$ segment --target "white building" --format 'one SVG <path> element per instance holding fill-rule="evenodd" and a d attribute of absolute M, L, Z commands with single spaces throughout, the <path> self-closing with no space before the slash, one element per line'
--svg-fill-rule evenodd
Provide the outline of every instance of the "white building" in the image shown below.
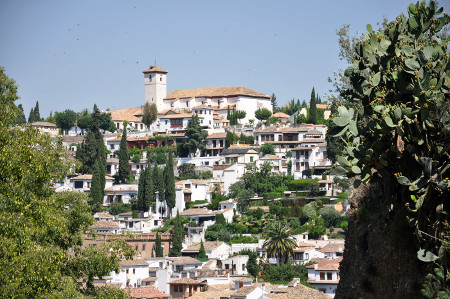
<path fill-rule="evenodd" d="M 137 197 L 138 191 L 138 184 L 121 184 L 119 185 L 115 185 L 105 188 L 105 193 L 103 205 L 106 206 L 110 206 L 111 204 L 120 203 L 129 204 L 134 197 Z"/>
<path fill-rule="evenodd" d="M 248 275 L 248 273 L 246 265 L 249 259 L 248 255 L 237 255 L 224 260 L 222 260 L 222 267 L 225 269 L 230 269 L 234 275 Z"/>
<path fill-rule="evenodd" d="M 314 286 L 317 290 L 321 291 L 330 296 L 334 298 L 339 281 L 339 268 L 342 257 L 317 263 L 316 264 L 307 266 L 308 272 L 308 283 Z"/>
<path fill-rule="evenodd" d="M 209 259 L 218 259 L 222 260 L 227 258 L 230 254 L 231 250 L 231 246 L 221 241 L 207 241 L 203 243 L 206 254 Z M 197 244 L 188 247 L 182 250 L 182 255 L 185 256 L 198 257 L 199 252 L 201 244 Z"/>
<path fill-rule="evenodd" d="M 119 224 L 113 221 L 106 221 L 100 220 L 93 224 L 92 229 L 97 233 L 116 234 L 119 232 L 120 228 Z"/>
<path fill-rule="evenodd" d="M 256 161 L 257 168 L 261 168 L 261 165 L 265 163 L 269 163 L 272 167 L 272 172 L 287 174 L 287 165 L 286 160 L 287 159 L 283 158 L 278 157 L 280 156 L 267 154 Z"/>
<path fill-rule="evenodd" d="M 143 260 L 139 259 L 132 260 L 121 260 L 119 263 L 121 268 L 121 272 L 117 273 L 113 271 L 109 274 L 112 278 L 110 283 L 121 283 L 121 288 L 133 287 L 135 288 L 143 285 L 142 280 L 149 277 L 149 266 L 147 262 Z"/>
<path fill-rule="evenodd" d="M 92 179 L 92 175 L 90 174 L 86 174 L 84 175 L 79 175 L 70 179 L 70 181 L 73 185 L 72 186 L 75 191 L 82 192 L 90 192 L 91 185 Z M 107 176 L 105 176 L 106 183 L 105 184 L 105 188 L 111 187 L 113 185 L 114 179 L 114 178 Z"/>
<path fill-rule="evenodd" d="M 311 261 L 312 259 L 325 258 L 325 254 L 322 252 L 316 249 L 315 246 L 311 245 L 310 243 L 300 242 L 298 246 L 294 251 L 294 262 L 302 264 L 305 264 Z"/>
<path fill-rule="evenodd" d="M 145 101 L 156 104 L 159 112 L 169 109 L 176 111 L 186 111 L 190 112 L 201 107 L 211 107 L 221 116 L 226 119 L 228 109 L 246 111 L 246 117 L 239 122 L 244 123 L 248 123 L 250 119 L 255 119 L 254 112 L 260 108 L 265 108 L 272 111 L 271 97 L 244 87 L 219 87 L 181 90 L 174 90 L 167 95 L 167 71 L 157 66 L 153 65 L 144 71 Z M 214 127 L 214 119 L 211 117 L 212 122 L 211 127 Z M 210 125 L 209 121 L 203 125 Z"/>
<path fill-rule="evenodd" d="M 30 125 L 34 128 L 35 128 L 44 134 L 48 134 L 51 136 L 58 136 L 59 134 L 59 130 L 57 126 L 55 124 L 47 122 L 34 122 Z"/>

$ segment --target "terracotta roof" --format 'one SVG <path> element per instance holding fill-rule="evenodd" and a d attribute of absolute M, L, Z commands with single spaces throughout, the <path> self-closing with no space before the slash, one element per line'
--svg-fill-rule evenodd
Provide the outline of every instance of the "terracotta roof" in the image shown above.
<path fill-rule="evenodd" d="M 259 159 L 264 160 L 281 160 L 281 158 L 275 155 L 268 154 L 266 155 Z"/>
<path fill-rule="evenodd" d="M 243 96 L 257 97 L 270 99 L 270 96 L 252 90 L 244 87 L 213 87 L 211 88 L 188 89 L 184 90 L 175 90 L 169 93 L 165 98 L 166 99 L 190 98 L 199 97 L 226 97 L 242 95 Z"/>
<path fill-rule="evenodd" d="M 143 112 L 143 108 L 141 107 L 137 107 L 139 108 L 130 108 L 114 110 L 107 111 L 105 112 L 111 114 L 111 117 L 112 121 L 122 121 L 124 120 L 136 122 L 141 122 L 141 117 L 136 117 L 138 116 L 142 116 Z"/>
<path fill-rule="evenodd" d="M 98 218 L 113 218 L 113 214 L 112 216 L 109 212 L 97 212 L 94 216 L 94 218 L 97 214 Z"/>
<path fill-rule="evenodd" d="M 92 175 L 90 174 L 84 174 L 86 175 L 81 175 L 71 178 L 71 182 L 73 180 L 92 180 Z M 105 176 L 105 179 L 108 180 L 114 180 L 114 178 L 109 176 Z"/>
<path fill-rule="evenodd" d="M 141 259 L 135 259 L 131 260 L 121 260 L 119 263 L 120 266 L 122 267 L 139 266 L 148 266 L 148 263 L 145 261 Z"/>
<path fill-rule="evenodd" d="M 336 259 L 323 261 L 316 264 L 310 265 L 305 268 L 311 269 L 315 269 L 317 271 L 324 271 L 329 270 L 327 271 L 335 270 L 339 270 L 339 266 L 341 261 L 342 261 L 343 257 L 342 256 L 337 258 Z"/>
<path fill-rule="evenodd" d="M 274 114 L 270 117 L 279 118 L 288 118 L 291 116 L 289 115 L 288 115 L 282 112 L 278 112 Z"/>
<path fill-rule="evenodd" d="M 190 181 L 190 183 L 197 184 L 206 185 L 206 184 L 203 180 L 195 179 L 187 179 L 189 180 L 185 180 L 177 181 L 176 184 L 183 184 L 187 182 L 188 181 Z"/>
<path fill-rule="evenodd" d="M 291 150 L 291 151 L 302 150 L 312 150 L 316 147 L 310 147 L 302 146 L 298 146 L 300 147 L 296 147 L 292 149 Z"/>
<path fill-rule="evenodd" d="M 141 299 L 142 298 L 148 299 L 155 298 L 169 298 L 171 297 L 167 294 L 157 289 L 156 287 L 152 286 L 141 286 L 143 287 L 136 288 L 132 288 L 130 289 L 126 288 L 123 290 L 127 293 L 130 293 L 130 297 L 133 299 L 137 298 Z"/>
<path fill-rule="evenodd" d="M 148 69 L 144 70 L 143 73 L 166 73 L 164 74 L 168 73 L 167 71 L 155 65 L 151 65 Z"/>
<path fill-rule="evenodd" d="M 289 127 L 273 126 L 269 126 L 271 127 L 260 128 L 254 131 L 257 132 L 262 132 L 260 133 L 269 132 L 276 132 L 289 133 L 302 132 L 306 132 L 311 128 L 307 127 Z"/>
<path fill-rule="evenodd" d="M 33 122 L 31 125 L 34 127 L 52 127 L 56 128 L 57 126 L 55 124 L 48 122 Z"/>
<path fill-rule="evenodd" d="M 116 222 L 110 221 L 97 221 L 92 227 L 92 228 L 96 229 L 95 228 L 99 229 L 104 228 L 114 228 L 118 229 L 121 227 Z"/>
<path fill-rule="evenodd" d="M 206 139 L 213 139 L 226 138 L 227 133 L 225 132 L 221 132 L 223 133 L 214 133 L 207 136 Z"/>
<path fill-rule="evenodd" d="M 189 278 L 182 278 L 168 282 L 168 284 L 182 284 L 195 285 L 199 285 L 206 284 L 206 281 L 202 281 L 196 280 Z"/>
<path fill-rule="evenodd" d="M 191 216 L 200 215 L 211 216 L 215 215 L 214 211 L 206 209 L 207 208 L 192 208 L 185 210 L 179 214 L 181 215 L 179 216 Z"/>
<path fill-rule="evenodd" d="M 343 252 L 344 248 L 344 243 L 341 244 L 337 243 L 330 243 L 318 250 L 324 253 L 327 252 Z"/>
<path fill-rule="evenodd" d="M 170 114 L 163 116 L 160 117 L 160 119 L 169 119 L 186 118 L 192 118 L 193 114 L 194 113 L 185 113 L 181 114 Z M 204 118 L 204 114 L 201 114 L 197 116 L 200 118 Z"/>
<path fill-rule="evenodd" d="M 211 288 L 216 286 L 214 285 L 208 285 L 208 290 L 204 292 L 197 292 L 188 298 L 191 299 L 214 299 L 229 298 L 232 293 L 233 295 L 234 291 L 234 290 L 225 289 L 227 288 L 221 284 L 220 285 L 216 285 L 220 287 L 221 288 L 216 290 L 216 289 L 212 290 Z"/>
<path fill-rule="evenodd" d="M 305 139 L 301 140 L 301 143 L 321 143 L 325 142 L 325 139 L 317 138 L 311 138 L 309 139 Z"/>
<path fill-rule="evenodd" d="M 148 277 L 141 280 L 143 282 L 148 282 L 157 281 L 158 279 L 158 277 Z"/>
<path fill-rule="evenodd" d="M 129 212 L 124 212 L 119 214 L 119 216 L 128 216 L 133 214 L 132 211 L 127 211 Z"/>
<path fill-rule="evenodd" d="M 203 242 L 203 243 L 205 250 L 212 250 L 217 248 L 225 243 L 221 241 L 205 241 L 207 242 Z M 185 249 L 182 250 L 182 252 L 198 252 L 200 249 L 201 243 L 198 244 L 190 246 Z"/>
<path fill-rule="evenodd" d="M 326 109 L 326 110 L 331 108 L 331 106 L 326 104 L 316 104 L 316 108 L 322 109 Z"/>
<path fill-rule="evenodd" d="M 121 184 L 119 185 L 114 185 L 110 187 L 105 188 L 105 191 L 113 191 L 117 192 L 124 191 L 138 191 L 138 185 L 136 184 Z"/>
<path fill-rule="evenodd" d="M 303 246 L 303 247 L 298 248 L 293 251 L 295 252 L 299 252 L 299 253 L 307 251 L 315 248 L 314 246 L 310 246 L 310 247 Z"/>
<path fill-rule="evenodd" d="M 257 285 L 253 285 L 249 286 L 245 286 L 240 288 L 233 293 L 233 295 L 244 296 L 248 295 L 250 293 L 258 287 Z"/>
<path fill-rule="evenodd" d="M 172 261 L 172 265 L 201 265 L 202 263 L 202 262 L 194 258 L 190 257 L 169 257 L 168 259 Z"/>
<path fill-rule="evenodd" d="M 265 213 L 269 213 L 270 209 L 270 207 L 268 206 L 253 206 L 248 208 L 250 209 L 248 210 L 255 210 L 260 209 L 264 211 Z"/>
<path fill-rule="evenodd" d="M 106 161 L 106 163 L 119 163 L 119 159 L 117 158 L 108 158 Z"/>
<path fill-rule="evenodd" d="M 309 130 L 307 133 L 306 131 L 306 135 L 319 135 L 323 134 L 319 131 L 315 129 L 313 129 Z"/>
<path fill-rule="evenodd" d="M 299 283 L 294 287 L 279 289 L 285 291 L 285 293 L 276 293 L 264 294 L 264 296 L 274 299 L 327 299 L 332 298 L 328 295 L 327 295 L 316 289 L 307 287 Z"/>
<path fill-rule="evenodd" d="M 237 279 L 233 280 L 236 282 L 253 282 L 253 278 L 247 277 L 242 277 Z"/>
<path fill-rule="evenodd" d="M 194 109 L 208 109 L 212 110 L 213 108 L 213 107 L 205 105 L 200 105 L 198 106 L 192 107 L 192 111 Z"/>

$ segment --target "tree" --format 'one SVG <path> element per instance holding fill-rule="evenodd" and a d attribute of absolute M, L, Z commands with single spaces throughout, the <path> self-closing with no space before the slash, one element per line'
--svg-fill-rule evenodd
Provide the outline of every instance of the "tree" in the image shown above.
<path fill-rule="evenodd" d="M 278 110 L 277 103 L 277 99 L 274 93 L 273 93 L 271 97 L 272 111 L 276 112 Z"/>
<path fill-rule="evenodd" d="M 309 112 L 309 117 L 308 122 L 312 124 L 317 124 L 317 112 L 316 101 L 316 97 L 314 87 L 313 88 L 311 94 Z"/>
<path fill-rule="evenodd" d="M 66 192 L 55 194 L 50 186 L 65 176 L 70 165 L 64 157 L 64 148 L 45 134 L 37 134 L 35 130 L 29 127 L 20 129 L 11 127 L 15 123 L 20 112 L 13 102 L 18 99 L 15 83 L 4 74 L 4 70 L 0 67 L 0 153 L 0 221 L 4 224 L 0 228 L 0 291 L 0 298 L 30 298 L 38 296 L 45 298 L 59 298 L 63 297 L 78 298 L 90 295 L 94 297 L 98 295 L 97 291 L 91 287 L 94 276 L 102 277 L 119 268 L 119 257 L 131 257 L 131 248 L 121 244 L 119 253 L 118 246 L 108 244 L 100 248 L 81 248 L 83 234 L 94 223 L 85 194 Z M 81 288 L 74 282 L 80 279 L 87 282 L 87 289 Z"/>
<path fill-rule="evenodd" d="M 149 162 L 148 165 L 146 169 L 144 179 L 145 177 L 144 184 L 144 197 L 140 205 L 140 210 L 145 211 L 149 211 L 150 208 L 154 202 L 155 198 L 154 185 L 152 176 L 151 165 Z"/>
<path fill-rule="evenodd" d="M 161 237 L 157 231 L 155 245 L 155 256 L 158 257 L 162 257 L 164 256 L 163 251 Z"/>
<path fill-rule="evenodd" d="M 226 225 L 226 220 L 224 216 L 222 215 L 224 214 L 216 214 L 216 221 L 215 223 L 217 224 Z"/>
<path fill-rule="evenodd" d="M 238 139 L 239 139 L 237 135 L 234 133 L 230 131 L 227 131 L 226 137 L 225 140 L 225 147 L 227 148 L 231 146 L 233 144 L 237 143 Z"/>
<path fill-rule="evenodd" d="M 237 194 L 235 198 L 237 202 L 237 209 L 241 214 L 246 212 L 248 208 L 250 203 L 250 199 L 253 195 L 253 193 L 251 190 L 245 189 L 241 189 Z"/>
<path fill-rule="evenodd" d="M 119 165 L 118 178 L 120 182 L 124 184 L 126 183 L 131 172 L 129 161 L 129 157 L 127 145 L 127 124 L 128 123 L 124 122 L 124 128 L 123 130 L 118 153 Z"/>
<path fill-rule="evenodd" d="M 203 242 L 203 240 L 201 240 L 199 252 L 199 258 L 204 259 L 208 258 L 207 257 L 205 248 Z"/>
<path fill-rule="evenodd" d="M 48 122 L 54 124 L 56 124 L 56 122 L 53 116 L 52 112 L 51 110 L 50 115 L 43 121 Z"/>
<path fill-rule="evenodd" d="M 275 146 L 273 144 L 269 143 L 265 143 L 260 147 L 259 152 L 264 156 L 269 154 L 271 155 L 275 155 Z"/>
<path fill-rule="evenodd" d="M 73 111 L 69 109 L 67 109 L 63 112 L 55 112 L 55 118 L 56 124 L 62 131 L 62 132 L 67 134 L 68 130 L 69 130 L 75 125 L 77 117 L 77 114 Z"/>
<path fill-rule="evenodd" d="M 188 149 L 190 154 L 195 154 L 199 150 L 203 150 L 206 145 L 206 138 L 208 134 L 207 131 L 203 130 L 200 124 L 199 120 L 198 115 L 193 115 L 191 119 L 190 119 L 186 128 L 185 136 L 187 140 L 185 144 Z"/>
<path fill-rule="evenodd" d="M 92 119 L 91 115 L 89 114 L 87 110 L 83 110 L 85 111 L 82 111 L 80 116 L 78 117 L 77 122 L 77 126 L 82 130 L 82 134 L 84 135 L 84 131 L 91 127 Z"/>
<path fill-rule="evenodd" d="M 274 256 L 278 258 L 278 263 L 283 262 L 287 262 L 289 257 L 293 256 L 294 250 L 297 246 L 295 240 L 291 238 L 293 232 L 291 228 L 287 224 L 278 221 L 269 226 L 265 229 L 264 234 L 267 238 L 263 245 L 263 247 L 267 249 L 268 256 Z"/>
<path fill-rule="evenodd" d="M 317 216 L 316 209 L 316 203 L 314 202 L 313 202 L 306 204 L 302 209 L 302 218 L 306 219 L 304 220 L 308 220 L 312 219 Z"/>
<path fill-rule="evenodd" d="M 167 162 L 165 169 L 165 200 L 169 209 L 169 214 L 171 214 L 171 210 L 175 207 L 176 201 L 175 186 L 175 182 L 173 165 L 173 161 L 172 152 L 169 152 L 169 154 Z"/>
<path fill-rule="evenodd" d="M 103 194 L 104 184 L 102 187 L 102 179 L 101 181 L 102 170 L 101 172 L 102 165 L 101 161 L 97 160 L 94 165 L 94 167 L 92 177 L 90 193 L 90 197 L 92 198 L 92 205 L 94 206 L 98 206 L 102 204 L 103 202 Z"/>
<path fill-rule="evenodd" d="M 155 103 L 149 104 L 151 103 L 146 102 L 143 108 L 142 122 L 146 125 L 147 129 L 149 129 L 151 124 L 155 122 L 157 120 L 158 110 L 157 112 L 157 107 Z"/>
<path fill-rule="evenodd" d="M 198 179 L 198 174 L 196 173 L 196 169 L 195 164 L 191 163 L 184 163 L 179 166 L 178 167 L 178 176 L 180 180 L 193 179 Z"/>
<path fill-rule="evenodd" d="M 323 218 L 325 222 L 325 226 L 328 227 L 336 226 L 337 223 L 340 218 L 340 214 L 339 213 L 334 207 L 330 206 L 326 206 L 319 210 L 319 215 Z"/>
<path fill-rule="evenodd" d="M 248 260 L 246 264 L 246 266 L 248 273 L 254 277 L 257 277 L 259 273 L 260 269 L 257 262 L 257 257 L 256 252 L 252 251 L 249 251 L 248 254 Z"/>
<path fill-rule="evenodd" d="M 111 116 L 111 114 L 106 112 L 102 112 L 104 113 L 100 113 L 98 117 L 99 129 L 101 129 L 104 131 L 108 131 L 113 132 L 117 129 L 112 121 Z"/>
<path fill-rule="evenodd" d="M 272 113 L 271 111 L 266 108 L 260 108 L 255 111 L 255 116 L 257 119 L 261 121 L 266 120 L 271 117 Z"/>
<path fill-rule="evenodd" d="M 34 108 L 31 108 L 28 119 L 28 123 L 30 124 L 36 121 L 35 120 Z"/>
<path fill-rule="evenodd" d="M 181 217 L 177 212 L 177 216 L 174 220 L 174 224 L 172 238 L 172 247 L 168 255 L 172 257 L 181 256 L 182 245 L 184 234 L 184 228 L 182 224 Z"/>
<path fill-rule="evenodd" d="M 159 200 L 161 202 L 165 201 L 164 200 L 164 190 L 165 190 L 163 174 L 162 173 L 157 165 L 155 165 L 155 167 L 153 169 L 153 179 L 155 192 L 158 192 Z"/>
<path fill-rule="evenodd" d="M 26 119 L 22 105 L 23 104 L 19 104 L 18 106 L 19 112 L 17 113 L 19 113 L 16 124 L 25 124 L 27 122 Z"/>
<path fill-rule="evenodd" d="M 33 111 L 34 113 L 34 121 L 40 121 L 42 120 L 40 114 L 39 108 L 39 104 L 37 100 L 35 107 Z"/>

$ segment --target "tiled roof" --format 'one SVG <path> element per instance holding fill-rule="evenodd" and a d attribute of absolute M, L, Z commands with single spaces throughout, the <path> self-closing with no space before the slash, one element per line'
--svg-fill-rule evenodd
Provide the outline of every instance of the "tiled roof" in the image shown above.
<path fill-rule="evenodd" d="M 307 131 L 311 128 L 307 127 L 290 127 L 272 126 L 268 126 L 270 127 L 260 128 L 254 131 L 260 133 L 278 132 L 285 133 L 308 132 Z"/>
<path fill-rule="evenodd" d="M 343 258 L 342 256 L 337 258 L 336 259 L 323 261 L 316 264 L 310 265 L 305 268 L 311 269 L 314 269 L 318 271 L 335 270 L 339 270 L 339 265 Z"/>
<path fill-rule="evenodd" d="M 141 122 L 141 118 L 136 116 L 142 116 L 143 112 L 143 108 L 141 107 L 137 107 L 139 108 L 130 108 L 114 110 L 106 111 L 107 113 L 111 114 L 111 117 L 112 121 L 122 121 L 124 120 L 136 122 Z"/>
<path fill-rule="evenodd" d="M 197 292 L 188 298 L 191 299 L 216 299 L 229 298 L 234 292 L 234 290 L 230 290 L 225 287 L 221 284 L 222 285 L 217 285 L 221 288 L 213 291 L 211 287 L 215 287 L 215 285 L 208 285 L 208 290 L 204 292 Z"/>
<path fill-rule="evenodd" d="M 132 260 L 121 260 L 119 263 L 121 267 L 139 266 L 148 266 L 148 263 L 145 261 L 141 259 L 134 259 Z"/>
<path fill-rule="evenodd" d="M 233 280 L 236 282 L 253 282 L 253 278 L 247 277 L 242 277 L 237 279 Z"/>
<path fill-rule="evenodd" d="M 307 251 L 316 248 L 313 246 L 309 246 L 311 247 L 302 246 L 304 247 L 300 247 L 294 250 L 294 252 L 299 252 L 297 253 L 305 252 Z"/>
<path fill-rule="evenodd" d="M 184 184 L 189 181 L 191 183 L 196 184 L 205 185 L 207 184 L 203 181 L 198 179 L 187 179 L 189 180 L 185 180 L 177 181 L 176 183 L 177 185 Z"/>
<path fill-rule="evenodd" d="M 244 296 L 248 295 L 250 293 L 257 288 L 257 285 L 254 285 L 250 286 L 246 286 L 242 287 L 235 291 L 233 295 Z"/>
<path fill-rule="evenodd" d="M 127 211 L 129 212 L 124 212 L 119 214 L 119 216 L 129 216 L 133 214 L 132 211 Z"/>
<path fill-rule="evenodd" d="M 182 278 L 168 282 L 170 284 L 180 284 L 197 285 L 206 284 L 206 282 L 204 281 L 195 280 L 190 278 Z"/>
<path fill-rule="evenodd" d="M 109 212 L 98 212 L 93 216 L 96 216 L 97 214 L 98 218 L 113 218 L 113 214 L 112 216 Z"/>
<path fill-rule="evenodd" d="M 202 263 L 202 262 L 194 258 L 190 257 L 169 257 L 171 258 L 167 258 L 172 261 L 172 265 L 201 265 Z"/>
<path fill-rule="evenodd" d="M 307 133 L 306 131 L 306 135 L 319 135 L 323 134 L 319 131 L 315 129 L 313 129 L 309 130 Z"/>
<path fill-rule="evenodd" d="M 316 104 L 316 108 L 322 109 L 326 109 L 326 110 L 331 108 L 331 106 L 326 104 Z"/>
<path fill-rule="evenodd" d="M 106 161 L 106 163 L 117 163 L 115 164 L 119 163 L 119 159 L 117 158 L 108 158 Z"/>
<path fill-rule="evenodd" d="M 203 243 L 205 250 L 212 250 L 217 248 L 225 243 L 221 241 L 207 241 Z M 201 244 L 200 243 L 195 245 L 190 246 L 185 249 L 182 250 L 182 252 L 198 252 L 200 249 Z"/>
<path fill-rule="evenodd" d="M 144 286 L 146 287 L 132 288 L 131 289 L 125 288 L 124 290 L 125 292 L 130 293 L 130 297 L 133 299 L 137 298 L 141 299 L 143 298 L 147 299 L 156 298 L 169 298 L 171 297 L 167 294 L 157 289 L 156 287 L 152 286 Z"/>
<path fill-rule="evenodd" d="M 122 184 L 118 185 L 114 185 L 110 187 L 106 188 L 105 187 L 105 191 L 114 191 L 118 192 L 123 191 L 138 191 L 138 185 L 136 184 Z"/>
<path fill-rule="evenodd" d="M 301 143 L 321 143 L 325 142 L 325 139 L 317 138 L 311 138 L 309 139 L 305 139 L 301 140 Z"/>
<path fill-rule="evenodd" d="M 110 221 L 98 221 L 92 226 L 94 229 L 109 228 L 113 228 L 118 229 L 121 227 L 116 222 Z"/>
<path fill-rule="evenodd" d="M 31 125 L 34 127 L 52 127 L 56 128 L 57 126 L 55 124 L 48 122 L 33 122 Z"/>
<path fill-rule="evenodd" d="M 296 147 L 292 149 L 291 150 L 291 151 L 304 150 L 312 150 L 316 147 L 310 147 L 302 146 L 298 146 L 300 147 Z"/>
<path fill-rule="evenodd" d="M 148 277 L 141 280 L 143 282 L 148 282 L 157 281 L 158 279 L 158 277 Z"/>
<path fill-rule="evenodd" d="M 320 249 L 318 250 L 324 253 L 327 252 L 343 252 L 344 248 L 344 243 L 340 244 L 332 243 L 327 244 L 327 245 Z"/>
<path fill-rule="evenodd" d="M 278 112 L 274 114 L 270 117 L 279 118 L 289 118 L 290 116 L 282 112 Z"/>
<path fill-rule="evenodd" d="M 238 154 L 238 155 L 250 153 L 257 153 L 256 150 L 256 149 L 260 148 L 257 146 L 230 146 L 229 148 L 225 149 L 221 152 L 221 155 L 224 156 L 231 154 Z"/>
<path fill-rule="evenodd" d="M 179 214 L 181 215 L 179 216 L 190 216 L 203 215 L 207 216 L 211 215 L 211 216 L 215 215 L 214 211 L 206 209 L 207 208 L 192 208 L 185 210 Z"/>
<path fill-rule="evenodd" d="M 155 65 L 151 65 L 148 69 L 144 70 L 143 73 L 168 73 L 167 71 Z"/>
<path fill-rule="evenodd" d="M 71 178 L 71 182 L 73 180 L 92 180 L 92 175 L 90 174 L 84 174 L 86 175 L 81 175 L 74 177 Z M 109 176 L 105 176 L 105 179 L 108 180 L 114 180 L 114 178 Z"/>
<path fill-rule="evenodd" d="M 204 105 L 200 105 L 198 106 L 192 107 L 192 111 L 194 109 L 208 109 L 212 110 L 213 108 L 214 107 Z"/>
<path fill-rule="evenodd" d="M 194 113 L 185 113 L 181 114 L 170 114 L 163 116 L 160 117 L 160 119 L 170 119 L 187 118 L 192 118 L 193 114 Z M 204 116 L 205 115 L 201 114 L 197 116 L 200 118 L 204 118 Z"/>
<path fill-rule="evenodd" d="M 264 296 L 274 299 L 330 299 L 331 297 L 330 296 L 325 294 L 320 291 L 313 288 L 307 287 L 299 283 L 294 287 L 279 289 L 285 291 L 285 293 L 275 293 L 265 294 Z"/>
<path fill-rule="evenodd" d="M 227 133 L 225 132 L 221 132 L 223 133 L 214 133 L 207 136 L 206 139 L 213 139 L 226 138 Z"/>
<path fill-rule="evenodd" d="M 268 154 L 259 159 L 264 160 L 281 160 L 281 158 L 275 155 L 272 155 Z"/>
<path fill-rule="evenodd" d="M 175 90 L 169 93 L 165 98 L 166 99 L 190 98 L 199 97 L 223 97 L 238 96 L 238 95 L 254 97 L 265 98 L 270 99 L 270 96 L 264 94 L 259 92 L 254 91 L 245 87 L 214 87 L 210 88 L 189 89 L 183 90 Z"/>

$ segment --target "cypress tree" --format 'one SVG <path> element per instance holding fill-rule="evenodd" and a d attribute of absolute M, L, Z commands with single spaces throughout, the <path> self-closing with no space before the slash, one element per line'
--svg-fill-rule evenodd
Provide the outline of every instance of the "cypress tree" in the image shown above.
<path fill-rule="evenodd" d="M 25 117 L 23 108 L 22 104 L 19 104 L 18 106 L 19 112 L 19 116 L 17 122 L 17 124 L 24 124 L 28 121 L 26 121 L 26 117 Z"/>
<path fill-rule="evenodd" d="M 164 201 L 164 186 L 163 173 L 162 173 L 157 165 L 155 165 L 155 166 L 153 169 L 153 179 L 155 192 L 158 191 L 159 195 L 159 201 L 162 202 Z"/>
<path fill-rule="evenodd" d="M 173 159 L 172 154 L 173 153 L 169 152 L 168 160 L 165 169 L 165 198 L 167 205 L 169 208 L 169 214 L 171 214 L 171 210 L 175 207 L 176 203 L 175 182 L 173 166 Z"/>
<path fill-rule="evenodd" d="M 86 173 L 93 173 L 94 165 L 95 162 L 98 156 L 97 149 L 97 140 L 96 142 L 95 136 L 91 129 L 88 129 L 88 131 L 86 137 L 84 141 L 81 149 L 82 153 L 81 158 L 82 156 L 82 160 L 80 160 L 83 164 L 81 171 L 83 174 Z"/>
<path fill-rule="evenodd" d="M 145 185 L 144 197 L 144 201 L 142 203 L 142 210 L 145 211 L 149 211 L 150 207 L 154 201 L 154 187 L 151 170 L 151 167 L 150 162 L 146 170 L 144 185 Z"/>
<path fill-rule="evenodd" d="M 137 203 L 138 209 L 142 204 L 140 203 L 144 202 L 145 198 L 145 184 L 147 172 L 149 171 L 151 171 L 147 168 L 140 172 L 138 187 L 138 200 L 137 198 L 138 203 L 138 205 Z"/>
<path fill-rule="evenodd" d="M 161 238 L 158 232 L 157 232 L 156 236 L 155 247 L 155 256 L 158 257 L 162 257 L 164 256 L 163 251 Z"/>
<path fill-rule="evenodd" d="M 199 252 L 199 258 L 203 259 L 207 258 L 206 252 L 204 247 L 203 240 L 201 240 L 201 242 Z"/>
<path fill-rule="evenodd" d="M 98 140 L 98 153 L 97 158 L 99 162 L 99 172 L 100 178 L 101 188 L 102 198 L 104 195 L 104 190 L 106 183 L 106 148 L 103 142 L 103 136 L 100 134 L 101 139 Z"/>
<path fill-rule="evenodd" d="M 41 118 L 39 108 L 39 104 L 37 100 L 34 110 L 34 121 L 41 121 Z"/>
<path fill-rule="evenodd" d="M 309 117 L 308 122 L 312 124 L 316 124 L 317 122 L 317 113 L 316 102 L 314 86 L 311 93 L 310 106 L 309 113 Z"/>
<path fill-rule="evenodd" d="M 118 177 L 120 182 L 122 183 L 126 183 L 131 172 L 129 161 L 129 156 L 127 146 L 127 129 L 126 131 L 127 124 L 128 123 L 124 122 L 124 127 L 121 140 L 120 142 L 120 146 L 118 154 L 119 162 L 119 168 Z"/>
<path fill-rule="evenodd" d="M 184 228 L 181 221 L 181 218 L 177 212 L 177 216 L 174 220 L 174 225 L 172 237 L 172 247 L 168 255 L 172 257 L 181 256 L 182 244 L 184 233 Z"/>
<path fill-rule="evenodd" d="M 34 116 L 35 118 L 34 110 L 35 109 L 31 108 L 28 119 L 28 123 L 30 123 L 30 124 L 34 122 L 35 121 Z"/>
<path fill-rule="evenodd" d="M 101 161 L 97 160 L 94 166 L 94 170 L 92 176 L 91 187 L 90 192 L 90 196 L 92 200 L 92 205 L 94 206 L 102 203 L 103 201 L 103 191 L 104 187 L 102 187 L 101 176 L 101 171 L 102 165 Z"/>

